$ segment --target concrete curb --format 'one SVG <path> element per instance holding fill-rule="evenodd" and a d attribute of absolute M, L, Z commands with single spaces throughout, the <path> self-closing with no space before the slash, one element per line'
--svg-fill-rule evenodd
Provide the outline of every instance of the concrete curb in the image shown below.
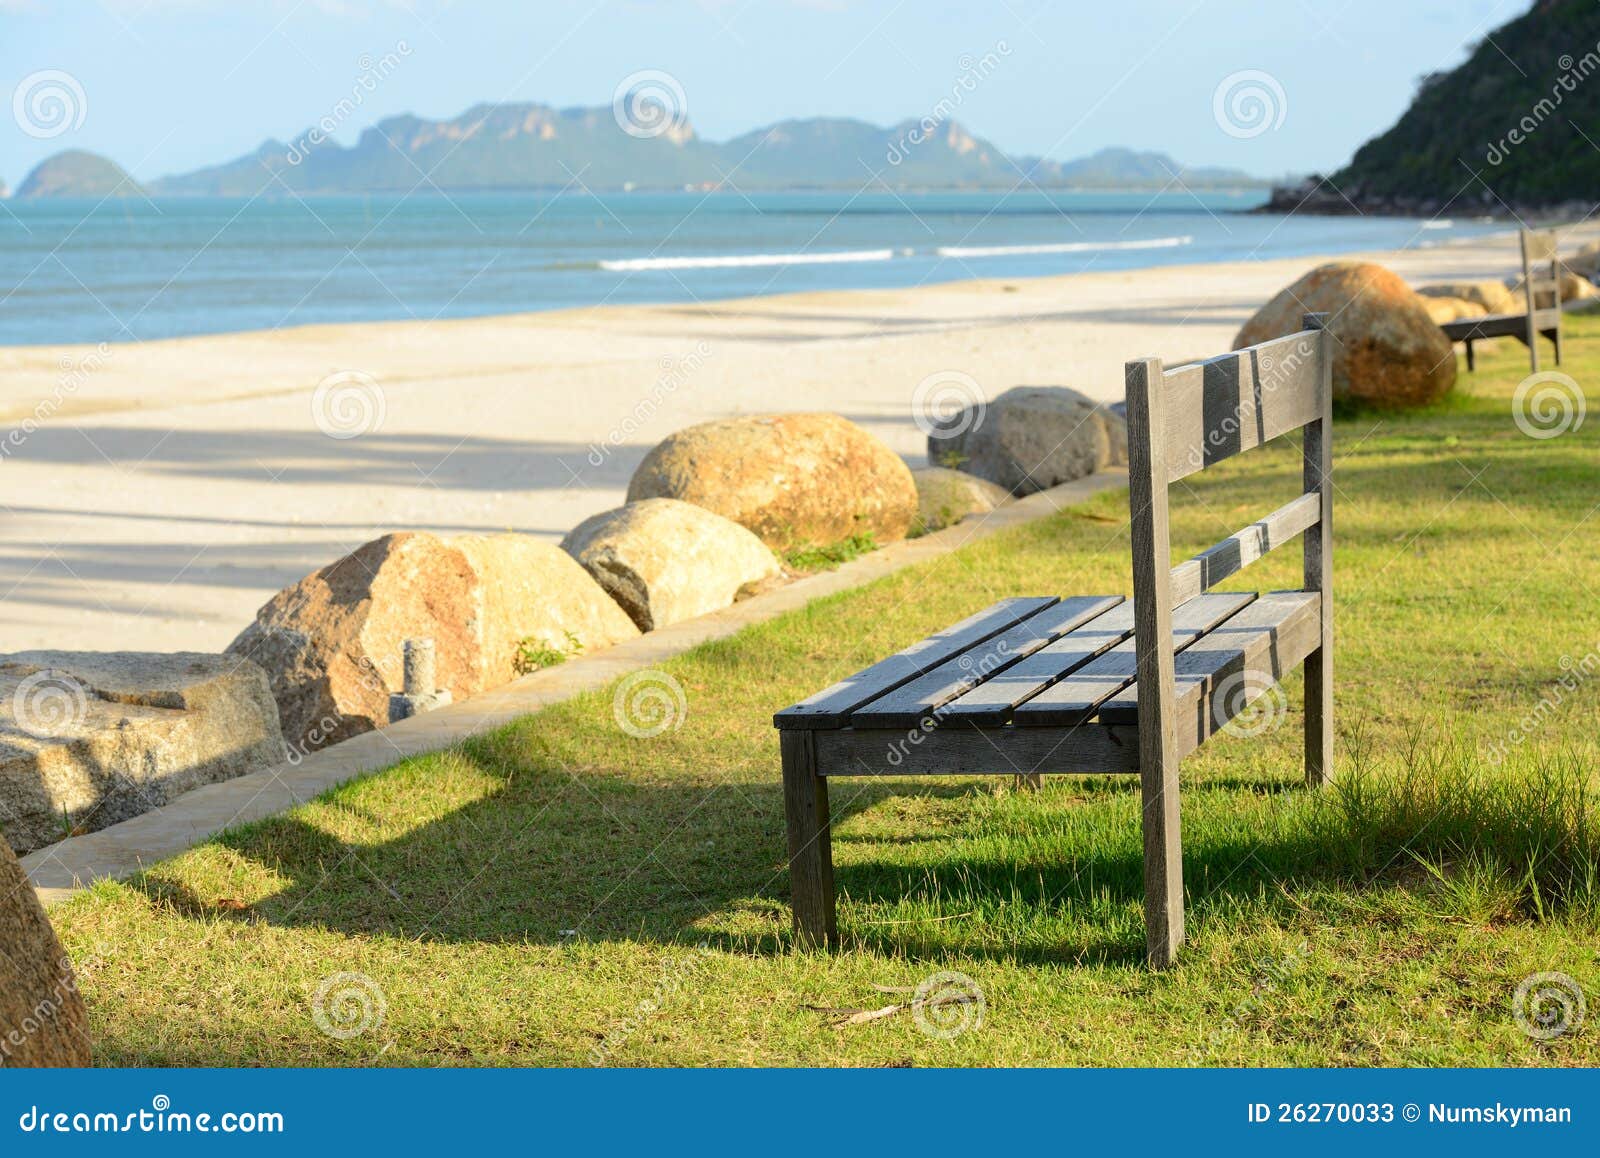
<path fill-rule="evenodd" d="M 944 556 L 1005 529 L 1032 522 L 1128 482 L 1125 470 L 1103 472 L 1032 495 L 940 532 L 890 545 L 829 571 L 814 575 L 707 615 L 640 636 L 595 654 L 535 673 L 472 698 L 371 732 L 290 762 L 195 789 L 159 809 L 82 836 L 68 838 L 22 857 L 21 864 L 46 907 L 62 902 L 97 880 L 126 877 L 194 846 L 227 828 L 283 812 L 359 775 L 384 769 L 405 757 L 438 750 L 677 655 L 705 641 L 721 638 L 803 606 L 819 597 L 858 587 L 907 567 Z"/>

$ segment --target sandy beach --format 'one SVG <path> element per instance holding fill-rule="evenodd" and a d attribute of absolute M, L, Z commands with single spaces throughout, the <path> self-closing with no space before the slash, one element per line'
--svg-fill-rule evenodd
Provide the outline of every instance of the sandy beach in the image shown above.
<path fill-rule="evenodd" d="M 1174 361 L 1227 350 L 1239 325 L 1272 294 L 1324 258 L 1314 257 L 1004 281 L 967 281 L 891 291 L 814 293 L 699 304 L 593 308 L 468 320 L 324 326 L 100 347 L 0 348 L 0 417 L 9 431 L 0 537 L 0 649 L 220 650 L 274 591 L 385 531 L 489 532 L 510 529 L 556 539 L 587 515 L 619 503 L 638 459 L 667 432 L 717 416 L 784 410 L 834 410 L 866 426 L 916 465 L 925 464 L 923 436 L 913 421 L 912 393 L 925 377 L 945 371 L 969 375 L 988 398 L 1016 385 L 1068 385 L 1105 401 L 1121 397 L 1123 361 L 1152 353 Z M 1472 243 L 1367 255 L 1415 282 L 1510 275 L 1519 267 L 1514 233 Z M 1597 229 L 1568 233 L 1563 247 L 1576 245 Z"/>

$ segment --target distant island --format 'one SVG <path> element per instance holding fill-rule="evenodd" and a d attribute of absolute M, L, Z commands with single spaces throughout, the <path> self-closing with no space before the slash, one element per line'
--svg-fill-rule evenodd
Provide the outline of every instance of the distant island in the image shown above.
<path fill-rule="evenodd" d="M 895 189 L 1121 188 L 1264 189 L 1269 182 L 1234 169 L 1187 167 L 1160 153 L 1113 147 L 1071 162 L 1008 154 L 954 122 L 905 121 L 887 128 L 844 117 L 786 120 L 719 143 L 700 138 L 685 119 L 649 136 L 624 131 L 611 107 L 557 109 L 537 103 L 479 105 L 450 120 L 437 121 L 410 115 L 389 118 L 364 131 L 355 145 L 345 147 L 312 128 L 290 141 L 269 140 L 252 153 L 217 165 L 148 182 L 142 191 L 151 195 L 244 197 L 336 193 L 406 193 L 418 188 L 450 191 L 715 189 L 725 187 L 748 191 L 857 188 L 872 184 Z M 75 150 L 43 161 L 17 191 L 19 197 L 101 196 L 142 190 L 113 161 Z"/>
<path fill-rule="evenodd" d="M 1411 105 L 1392 128 L 1365 143 L 1343 169 L 1275 190 L 1266 209 L 1337 214 L 1372 213 L 1410 215 L 1465 214 L 1587 217 L 1600 199 L 1600 18 L 1600 7 L 1591 0 L 1537 0 L 1528 12 L 1484 37 L 1459 68 L 1422 77 Z"/>

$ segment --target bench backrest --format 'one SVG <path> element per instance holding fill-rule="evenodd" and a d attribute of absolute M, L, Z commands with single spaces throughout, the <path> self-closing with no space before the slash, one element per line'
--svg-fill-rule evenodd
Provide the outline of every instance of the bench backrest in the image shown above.
<path fill-rule="evenodd" d="M 1525 308 L 1529 323 L 1529 345 L 1532 350 L 1534 337 L 1541 332 L 1560 327 L 1560 269 L 1555 231 L 1534 231 L 1523 229 L 1520 233 Z M 1549 293 L 1552 305 L 1541 308 L 1538 304 L 1539 295 Z"/>
<path fill-rule="evenodd" d="M 1174 659 L 1172 609 L 1302 533 L 1304 589 L 1322 592 L 1322 639 L 1331 641 L 1331 426 L 1333 337 L 1325 328 L 1326 315 L 1307 314 L 1300 332 L 1168 371 L 1156 357 L 1126 363 L 1131 523 L 1141 757 L 1147 769 L 1172 758 Z M 1171 562 L 1168 508 L 1169 485 L 1212 465 L 1296 429 L 1304 430 L 1301 496 L 1175 568 Z"/>

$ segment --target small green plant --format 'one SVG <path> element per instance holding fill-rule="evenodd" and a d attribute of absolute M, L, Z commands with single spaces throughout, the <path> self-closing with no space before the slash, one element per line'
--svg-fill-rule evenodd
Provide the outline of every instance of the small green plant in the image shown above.
<path fill-rule="evenodd" d="M 556 666 L 579 654 L 584 650 L 581 640 L 571 630 L 564 632 L 564 643 L 553 645 L 538 637 L 530 636 L 519 641 L 513 663 L 515 671 L 521 676 L 546 668 Z"/>
<path fill-rule="evenodd" d="M 875 537 L 870 531 L 853 535 L 833 544 L 823 546 L 807 545 L 790 549 L 784 554 L 784 562 L 790 570 L 800 572 L 812 572 L 834 569 L 877 548 Z"/>
<path fill-rule="evenodd" d="M 971 458 L 957 449 L 951 448 L 939 452 L 936 461 L 936 465 L 953 470 L 957 470 Z"/>

